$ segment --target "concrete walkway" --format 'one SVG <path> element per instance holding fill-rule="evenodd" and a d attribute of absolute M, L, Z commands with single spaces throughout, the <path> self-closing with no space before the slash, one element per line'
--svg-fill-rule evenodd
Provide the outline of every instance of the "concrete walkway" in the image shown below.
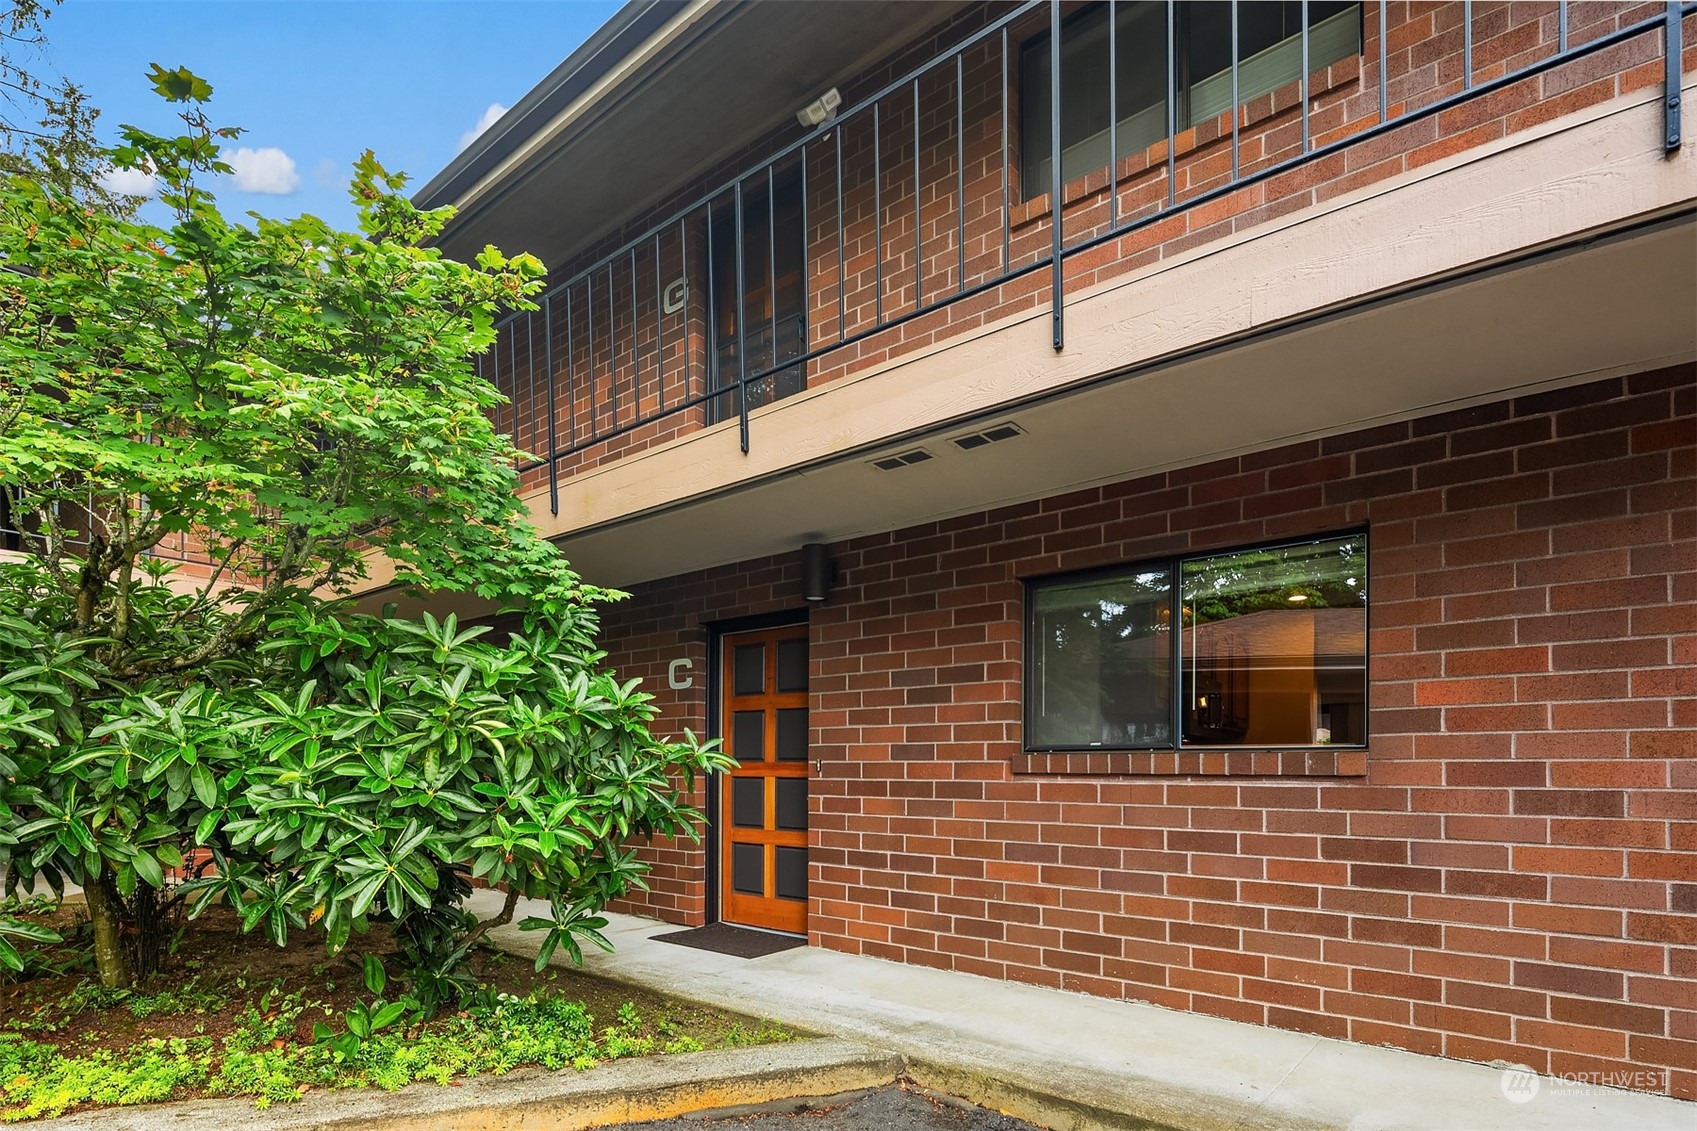
<path fill-rule="evenodd" d="M 614 915 L 607 934 L 617 949 L 610 955 L 586 947 L 588 973 L 858 1041 L 902 1054 L 920 1082 L 1058 1129 L 1122 1126 L 1202 1131 L 1496 1131 L 1690 1131 L 1697 1126 L 1697 1104 L 1611 1089 L 1576 1089 L 1544 1078 L 1535 1097 L 1511 1103 L 1498 1069 L 1165 1010 L 807 948 L 746 960 L 655 941 L 650 936 L 677 928 L 652 920 Z M 508 927 L 490 935 L 505 950 L 534 956 L 541 935 Z M 472 909 L 490 915 L 499 908 L 499 893 L 477 892 Z M 514 921 L 546 910 L 521 906 Z"/>

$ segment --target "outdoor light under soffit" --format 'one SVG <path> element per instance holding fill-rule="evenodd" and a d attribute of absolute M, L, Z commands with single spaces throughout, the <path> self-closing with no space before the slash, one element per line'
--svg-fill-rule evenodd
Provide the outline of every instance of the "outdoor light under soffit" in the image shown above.
<path fill-rule="evenodd" d="M 829 555 L 827 545 L 820 543 L 807 543 L 802 548 L 802 588 L 804 599 L 809 602 L 818 603 L 826 601 L 837 576 L 836 565 Z"/>

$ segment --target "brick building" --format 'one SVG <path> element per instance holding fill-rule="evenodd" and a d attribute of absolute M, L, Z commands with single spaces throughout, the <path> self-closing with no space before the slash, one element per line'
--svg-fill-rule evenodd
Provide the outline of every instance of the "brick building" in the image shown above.
<path fill-rule="evenodd" d="M 634 2 L 421 191 L 422 204 L 459 206 L 445 248 L 531 250 L 553 268 L 546 301 L 505 321 L 483 368 L 509 398 L 498 419 L 535 458 L 523 471 L 532 513 L 589 579 L 633 594 L 605 616 L 604 642 L 623 674 L 644 677 L 669 727 L 720 735 L 742 767 L 704 788 L 704 842 L 647 845 L 653 889 L 622 908 L 690 925 L 717 920 L 800 933 L 819 946 L 1467 1059 L 1599 1073 L 1689 1098 L 1697 1089 L 1697 220 L 1697 157 L 1678 144 L 1681 77 L 1697 69 L 1697 17 L 1676 4 Z"/>

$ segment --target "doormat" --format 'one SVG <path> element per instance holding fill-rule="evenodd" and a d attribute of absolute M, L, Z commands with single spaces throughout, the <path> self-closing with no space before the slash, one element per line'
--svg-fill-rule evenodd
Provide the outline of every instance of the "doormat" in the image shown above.
<path fill-rule="evenodd" d="M 651 936 L 655 940 L 748 959 L 759 957 L 806 945 L 806 938 L 746 929 L 723 923 L 714 923 L 703 927 Z"/>

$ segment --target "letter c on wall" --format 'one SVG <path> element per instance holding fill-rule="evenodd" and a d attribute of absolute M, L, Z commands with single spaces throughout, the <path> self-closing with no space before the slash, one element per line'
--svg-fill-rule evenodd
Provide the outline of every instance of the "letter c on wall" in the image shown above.
<path fill-rule="evenodd" d="M 675 690 L 687 689 L 693 686 L 693 677 L 690 673 L 693 668 L 693 660 L 686 658 L 679 658 L 670 662 L 668 666 L 668 686 Z"/>

